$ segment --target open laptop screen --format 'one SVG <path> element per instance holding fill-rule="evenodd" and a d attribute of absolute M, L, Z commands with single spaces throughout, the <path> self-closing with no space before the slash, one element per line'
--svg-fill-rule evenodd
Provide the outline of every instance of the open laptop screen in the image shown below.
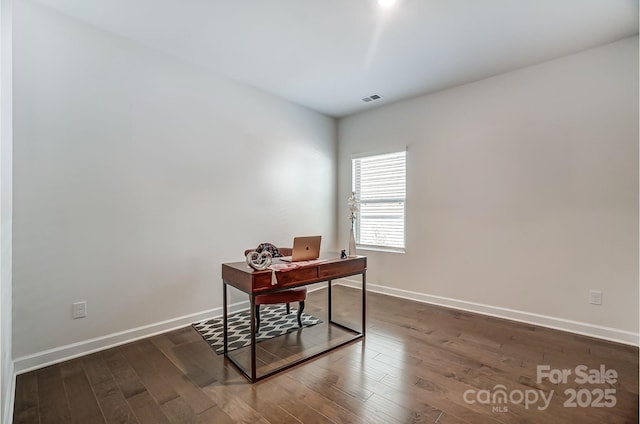
<path fill-rule="evenodd" d="M 294 262 L 318 259 L 320 252 L 321 236 L 307 236 L 303 237 L 295 237 L 293 244 L 292 257 L 282 257 L 278 259 L 289 262 Z"/>

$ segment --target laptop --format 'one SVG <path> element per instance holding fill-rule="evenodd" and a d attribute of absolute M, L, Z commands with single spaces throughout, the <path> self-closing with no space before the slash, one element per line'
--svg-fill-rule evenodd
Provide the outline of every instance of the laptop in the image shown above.
<path fill-rule="evenodd" d="M 307 236 L 305 237 L 295 237 L 293 243 L 292 256 L 288 256 L 277 258 L 287 262 L 294 262 L 311 260 L 318 259 L 320 252 L 321 236 Z"/>

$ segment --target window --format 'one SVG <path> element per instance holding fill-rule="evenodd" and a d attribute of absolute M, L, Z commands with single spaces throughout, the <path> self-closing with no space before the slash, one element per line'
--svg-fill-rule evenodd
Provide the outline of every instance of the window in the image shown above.
<path fill-rule="evenodd" d="M 356 223 L 356 243 L 360 246 L 367 246 L 402 250 L 405 246 L 405 211 L 406 189 L 406 151 L 352 159 L 352 179 L 353 189 L 359 202 L 360 211 Z"/>

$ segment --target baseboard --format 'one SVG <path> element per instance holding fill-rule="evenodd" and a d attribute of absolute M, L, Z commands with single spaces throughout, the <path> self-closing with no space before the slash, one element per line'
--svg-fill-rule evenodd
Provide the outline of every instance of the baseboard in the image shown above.
<path fill-rule="evenodd" d="M 15 393 L 16 375 L 13 361 L 11 361 L 9 365 L 9 369 L 5 372 L 9 377 L 9 383 L 6 389 L 5 397 L 3 405 L 2 418 L 1 423 L 9 424 L 13 422 L 13 417 L 15 398 Z"/>
<path fill-rule="evenodd" d="M 96 338 L 91 339 L 17 358 L 12 363 L 12 372 L 8 374 L 12 376 L 11 387 L 8 387 L 7 397 L 11 397 L 4 409 L 3 414 L 6 422 L 7 414 L 12 415 L 13 400 L 15 385 L 15 376 L 27 372 L 74 358 L 188 326 L 193 323 L 222 315 L 222 307 L 212 309 Z M 638 346 L 640 342 L 639 334 L 616 329 L 510 309 L 410 291 L 374 284 L 367 284 L 368 291 L 435 305 L 541 326 L 634 346 Z M 248 301 L 243 301 L 229 305 L 229 311 L 234 312 L 248 308 Z M 361 288 L 361 282 L 342 278 L 335 283 L 357 288 Z M 322 289 L 326 286 L 310 286 L 310 291 Z"/>
<path fill-rule="evenodd" d="M 34 370 L 92 353 L 121 345 L 188 326 L 193 323 L 221 316 L 223 311 L 222 307 L 216 308 L 152 324 L 75 343 L 20 357 L 14 360 L 14 376 Z M 229 305 L 229 312 L 235 312 L 246 309 L 250 306 L 247 300 Z M 325 284 L 316 284 L 308 286 L 309 292 L 325 288 Z"/>
<path fill-rule="evenodd" d="M 216 308 L 132 329 L 63 346 L 14 359 L 15 375 L 17 375 L 47 366 L 92 353 L 114 347 L 159 334 L 185 327 L 197 322 L 222 315 L 222 307 Z M 249 308 L 248 300 L 229 305 L 229 311 L 233 312 Z"/>
<path fill-rule="evenodd" d="M 460 310 L 526 323 L 606 340 L 639 347 L 640 341 L 640 334 L 632 332 L 554 317 L 472 302 L 437 296 L 368 283 L 367 290 L 373 292 Z M 335 283 L 356 288 L 362 288 L 361 281 L 342 279 Z"/>

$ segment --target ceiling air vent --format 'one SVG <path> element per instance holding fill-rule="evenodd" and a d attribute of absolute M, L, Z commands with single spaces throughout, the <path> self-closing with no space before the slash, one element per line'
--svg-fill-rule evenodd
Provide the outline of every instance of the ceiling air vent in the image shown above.
<path fill-rule="evenodd" d="M 381 98 L 381 96 L 376 94 L 369 96 L 362 99 L 362 101 L 367 102 L 369 102 L 377 100 Z"/>

